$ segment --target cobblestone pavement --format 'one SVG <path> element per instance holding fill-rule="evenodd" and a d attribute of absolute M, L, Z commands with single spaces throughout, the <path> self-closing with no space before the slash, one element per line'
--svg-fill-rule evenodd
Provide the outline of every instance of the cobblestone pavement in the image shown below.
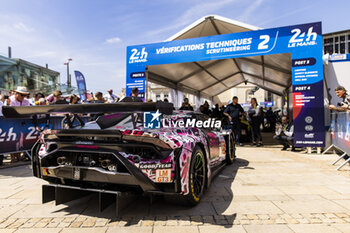
<path fill-rule="evenodd" d="M 146 197 L 141 197 L 122 212 L 122 217 L 116 218 L 114 214 L 114 206 L 108 207 L 103 213 L 98 212 L 97 197 L 93 195 L 62 205 L 55 206 L 53 202 L 41 204 L 41 185 L 45 182 L 31 176 L 30 165 L 0 170 L 0 233 L 7 232 L 67 232 L 165 232 L 222 232 L 350 232 L 350 179 L 348 167 L 341 171 L 335 171 L 335 167 L 330 165 L 331 161 L 336 159 L 337 155 L 307 155 L 302 153 L 282 152 L 277 148 L 258 148 L 240 147 L 237 151 L 238 158 L 235 164 L 227 167 L 216 177 L 199 205 L 191 208 L 167 203 L 160 199 L 151 204 Z"/>

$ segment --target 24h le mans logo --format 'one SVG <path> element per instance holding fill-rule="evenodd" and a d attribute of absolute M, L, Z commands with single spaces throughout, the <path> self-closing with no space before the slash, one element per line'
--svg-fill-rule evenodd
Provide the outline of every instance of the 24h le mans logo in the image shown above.
<path fill-rule="evenodd" d="M 160 121 L 161 112 L 160 114 L 158 109 L 156 112 L 144 112 L 144 117 L 143 115 L 144 120 L 144 124 L 143 125 L 145 129 L 149 128 L 154 129 L 159 129 L 161 125 L 161 119 Z"/>

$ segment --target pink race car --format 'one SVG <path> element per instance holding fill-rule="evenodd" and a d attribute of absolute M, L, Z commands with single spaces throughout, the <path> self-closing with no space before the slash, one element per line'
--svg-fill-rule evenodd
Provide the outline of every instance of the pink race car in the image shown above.
<path fill-rule="evenodd" d="M 68 113 L 63 121 L 62 129 L 52 129 L 44 131 L 32 150 L 32 162 L 34 175 L 62 188 L 94 190 L 106 192 L 129 192 L 156 195 L 164 195 L 167 199 L 179 201 L 184 204 L 195 205 L 200 202 L 204 192 L 217 172 L 227 164 L 233 163 L 235 159 L 235 151 L 234 136 L 231 130 L 223 130 L 219 121 L 197 112 L 183 111 L 173 111 L 173 105 L 169 103 L 132 103 L 70 105 L 23 107 L 4 107 L 3 112 L 6 117 L 19 117 L 24 115 L 63 112 Z M 85 123 L 77 113 L 91 113 L 95 120 Z M 43 196 L 48 201 L 57 198 L 57 189 L 55 194 L 51 194 Z"/>

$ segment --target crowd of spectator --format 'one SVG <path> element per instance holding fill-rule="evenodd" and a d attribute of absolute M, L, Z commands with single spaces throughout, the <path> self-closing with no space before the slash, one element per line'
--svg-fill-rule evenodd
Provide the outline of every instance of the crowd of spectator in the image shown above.
<path fill-rule="evenodd" d="M 25 87 L 19 87 L 15 90 L 9 91 L 9 95 L 6 96 L 2 94 L 0 96 L 0 106 L 28 106 L 43 105 L 66 104 L 70 104 L 93 103 L 113 103 L 117 102 L 121 99 L 114 94 L 112 89 L 108 90 L 106 96 L 101 92 L 97 92 L 91 95 L 91 97 L 85 101 L 81 101 L 80 97 L 75 94 L 68 96 L 63 96 L 61 90 L 56 90 L 51 94 L 47 96 L 40 92 L 36 93 L 30 99 L 30 94 Z"/>
<path fill-rule="evenodd" d="M 254 146 L 262 146 L 262 139 L 260 131 L 265 116 L 271 123 L 271 129 L 276 129 L 276 134 L 274 138 L 282 144 L 284 149 L 288 148 L 293 138 L 293 129 L 290 125 L 289 118 L 282 118 L 282 122 L 276 124 L 276 118 L 271 109 L 264 111 L 262 107 L 258 105 L 256 98 L 251 98 L 251 104 L 246 112 L 238 102 L 238 98 L 234 96 L 227 106 L 220 106 L 217 104 L 212 109 L 206 100 L 198 109 L 194 109 L 190 103 L 188 98 L 184 98 L 183 102 L 179 110 L 183 110 L 192 111 L 196 110 L 210 117 L 215 118 L 220 120 L 234 131 L 236 141 L 237 145 L 242 145 L 242 137 L 241 132 L 250 132 L 249 139 Z M 132 88 L 131 96 L 123 99 L 114 94 L 112 89 L 109 89 L 105 95 L 101 92 L 91 93 L 90 98 L 82 101 L 79 96 L 73 94 L 70 96 L 63 96 L 61 91 L 57 90 L 47 96 L 41 93 L 37 93 L 31 98 L 29 97 L 29 93 L 25 87 L 17 87 L 17 89 L 9 93 L 9 96 L 0 96 L 0 105 L 17 106 L 45 105 L 68 104 L 110 103 L 120 102 L 142 102 L 143 100 L 139 96 L 138 88 Z M 169 102 L 166 98 L 164 101 Z M 348 98 L 347 94 L 344 98 Z M 152 103 L 152 100 L 147 101 Z"/>
<path fill-rule="evenodd" d="M 264 121 L 268 121 L 268 130 L 272 132 L 275 131 L 274 139 L 283 146 L 282 151 L 292 147 L 292 151 L 296 150 L 293 145 L 294 133 L 294 128 L 293 123 L 288 116 L 279 117 L 271 108 L 267 109 L 263 109 L 257 102 L 256 98 L 252 98 L 250 105 L 246 110 L 238 103 L 238 99 L 235 95 L 227 106 L 216 104 L 212 109 L 206 100 L 197 110 L 190 104 L 189 99 L 185 97 L 179 110 L 190 111 L 196 110 L 206 115 L 213 118 L 221 120 L 224 124 L 233 130 L 235 137 L 236 145 L 242 145 L 243 138 L 248 135 L 242 135 L 242 132 L 249 132 L 248 136 L 252 146 L 263 146 L 262 137 L 260 131 Z M 30 94 L 26 88 L 20 86 L 15 90 L 10 91 L 8 97 L 0 93 L 0 117 L 2 106 L 27 106 L 46 105 L 69 104 L 109 103 L 124 102 L 143 102 L 143 99 L 139 97 L 139 92 L 137 88 L 133 88 L 130 97 L 126 97 L 122 99 L 118 96 L 114 94 L 112 89 L 107 90 L 106 95 L 101 92 L 91 93 L 89 98 L 81 101 L 80 97 L 75 94 L 68 96 L 63 96 L 61 91 L 57 90 L 47 96 L 39 92 L 35 94 L 30 98 Z M 335 105 L 329 105 L 328 109 L 339 112 L 350 112 L 350 97 L 347 93 L 346 89 L 342 86 L 338 86 L 335 90 L 337 96 L 341 100 Z M 41 116 L 48 122 L 48 115 Z M 35 123 L 38 119 L 37 115 L 33 120 Z M 163 102 L 169 102 L 168 99 L 164 99 Z M 151 99 L 146 102 L 153 102 Z M 38 127 L 37 131 L 41 131 Z"/>

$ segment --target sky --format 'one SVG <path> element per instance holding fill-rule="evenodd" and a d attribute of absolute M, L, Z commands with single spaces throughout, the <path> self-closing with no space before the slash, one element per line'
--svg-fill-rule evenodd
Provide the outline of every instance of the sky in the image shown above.
<path fill-rule="evenodd" d="M 125 86 L 126 68 L 126 46 L 133 45 L 160 42 L 165 40 L 203 16 L 212 15 L 218 15 L 263 28 L 268 28 L 322 21 L 323 33 L 350 29 L 349 18 L 350 0 L 310 0 L 306 1 L 298 0 L 289 1 L 285 0 L 169 0 L 150 0 L 146 1 L 136 0 L 127 1 L 117 0 L 58 0 L 54 1 L 42 0 L 0 0 L 0 55 L 7 56 L 7 47 L 12 46 L 12 57 L 23 59 L 42 66 L 48 64 L 49 68 L 61 73 L 61 82 L 66 82 L 66 67 L 64 63 L 71 57 L 70 69 L 72 76 L 72 83 L 76 86 L 73 70 L 79 70 L 84 74 L 88 89 L 94 92 L 101 91 L 105 93 L 107 89 L 112 88 L 115 93 L 120 93 Z"/>

